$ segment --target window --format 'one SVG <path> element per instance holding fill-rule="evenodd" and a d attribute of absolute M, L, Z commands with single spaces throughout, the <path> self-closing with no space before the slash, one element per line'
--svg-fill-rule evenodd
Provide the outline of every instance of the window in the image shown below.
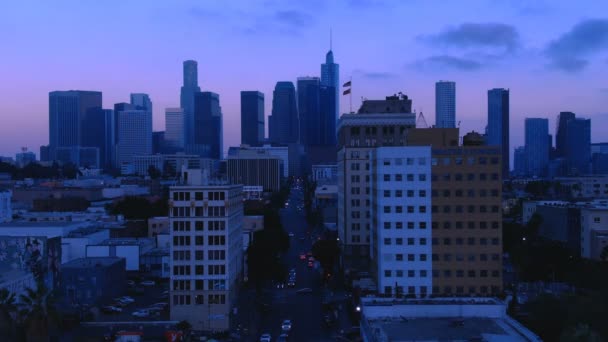
<path fill-rule="evenodd" d="M 463 207 L 462 205 L 459 205 L 455 206 L 455 212 L 458 213 L 462 213 L 463 211 Z"/>
<path fill-rule="evenodd" d="M 451 175 L 448 173 L 443 175 L 443 180 L 446 181 L 450 181 L 451 179 Z"/>
<path fill-rule="evenodd" d="M 413 165 L 414 163 L 414 159 L 412 158 L 406 158 L 406 164 L 409 165 Z"/>
<path fill-rule="evenodd" d="M 427 270 L 421 270 L 419 271 L 420 277 L 427 277 Z"/>
<path fill-rule="evenodd" d="M 410 245 L 414 245 L 415 243 L 415 239 L 413 238 L 408 238 L 407 240 L 407 244 Z"/>
<path fill-rule="evenodd" d="M 485 157 L 479 157 L 478 162 L 480 163 L 478 164 L 485 165 L 487 164 L 487 158 Z"/>
<path fill-rule="evenodd" d="M 445 245 L 451 245 L 451 239 L 449 238 L 444 238 L 443 243 Z"/>
<path fill-rule="evenodd" d="M 394 159 L 395 165 L 403 165 L 403 159 L 401 158 L 396 158 Z"/>
<path fill-rule="evenodd" d="M 200 260 L 204 260 L 204 251 L 198 250 L 196 251 L 195 252 L 195 260 L 200 261 Z"/>
<path fill-rule="evenodd" d="M 403 261 L 403 254 L 396 254 L 395 256 L 395 260 L 398 261 Z"/>
<path fill-rule="evenodd" d="M 426 181 L 426 174 L 419 174 L 419 181 L 423 181 L 422 182 Z"/>
<path fill-rule="evenodd" d="M 195 245 L 200 246 L 204 244 L 204 237 L 202 236 L 195 236 Z"/>
<path fill-rule="evenodd" d="M 389 238 L 384 238 L 384 245 L 391 245 L 391 239 Z"/>
<path fill-rule="evenodd" d="M 413 270 L 409 270 L 407 271 L 408 275 L 408 278 L 412 278 L 415 277 L 415 271 Z"/>
<path fill-rule="evenodd" d="M 403 179 L 403 178 L 402 174 L 395 174 L 395 181 L 402 181 Z"/>
<path fill-rule="evenodd" d="M 464 277 L 464 270 L 457 270 L 456 273 L 456 277 L 460 278 Z"/>
<path fill-rule="evenodd" d="M 443 224 L 443 228 L 446 229 L 450 229 L 451 227 L 451 222 L 449 221 L 445 221 Z"/>
<path fill-rule="evenodd" d="M 408 221 L 407 224 L 407 228 L 410 229 L 414 229 L 415 225 L 413 221 Z"/>
<path fill-rule="evenodd" d="M 432 261 L 439 261 L 439 257 L 438 254 L 432 254 Z"/>
<path fill-rule="evenodd" d="M 456 174 L 455 175 L 455 181 L 462 181 L 463 179 L 463 175 L 459 173 L 458 173 Z"/>
<path fill-rule="evenodd" d="M 481 181 L 485 181 L 487 180 L 487 176 L 486 173 L 480 173 L 479 176 L 479 180 Z"/>
<path fill-rule="evenodd" d="M 436 158 L 431 158 L 431 165 L 433 166 L 437 166 L 438 164 L 438 159 Z"/>
<path fill-rule="evenodd" d="M 385 190 L 383 191 L 384 197 L 390 197 L 391 195 L 391 194 L 390 190 Z"/>
<path fill-rule="evenodd" d="M 444 277 L 449 278 L 451 277 L 451 270 L 444 270 Z"/>
<path fill-rule="evenodd" d="M 408 254 L 408 261 L 415 261 L 415 255 L 413 254 Z"/>
<path fill-rule="evenodd" d="M 384 174 L 383 176 L 383 180 L 386 182 L 390 181 L 390 174 Z"/>
<path fill-rule="evenodd" d="M 395 197 L 399 198 L 403 197 L 403 193 L 402 190 L 395 190 Z"/>
<path fill-rule="evenodd" d="M 492 238 L 492 245 L 499 245 L 500 243 L 499 238 Z"/>
<path fill-rule="evenodd" d="M 398 229 L 402 229 L 403 227 L 403 222 L 397 221 L 399 222 L 395 222 L 395 228 Z"/>
<path fill-rule="evenodd" d="M 412 190 L 407 190 L 407 197 L 414 197 L 414 191 Z"/>
<path fill-rule="evenodd" d="M 470 237 L 468 238 L 467 239 L 467 244 L 470 245 L 475 245 L 475 238 L 471 237 Z"/>
<path fill-rule="evenodd" d="M 385 270 L 384 272 L 384 276 L 387 277 L 391 277 L 392 273 L 391 270 Z"/>
<path fill-rule="evenodd" d="M 403 238 L 396 238 L 396 245 L 403 245 Z"/>
<path fill-rule="evenodd" d="M 395 212 L 398 213 L 403 213 L 403 207 L 401 206 L 396 206 L 395 208 Z"/>
<path fill-rule="evenodd" d="M 384 213 L 391 213 L 391 207 L 389 206 L 384 206 L 383 209 Z"/>
<path fill-rule="evenodd" d="M 412 174 L 408 174 L 406 175 L 407 181 L 414 181 L 414 175 Z"/>
<path fill-rule="evenodd" d="M 476 277 L 476 273 L 475 270 L 469 270 L 468 272 L 468 276 L 469 278 L 473 278 Z"/>
<path fill-rule="evenodd" d="M 480 245 L 487 245 L 488 241 L 487 242 L 487 238 L 480 238 Z"/>
<path fill-rule="evenodd" d="M 451 159 L 448 157 L 442 159 L 444 167 L 445 166 L 450 165 Z"/>
<path fill-rule="evenodd" d="M 419 206 L 419 213 L 426 213 L 426 206 Z"/>
<path fill-rule="evenodd" d="M 473 205 L 469 205 L 467 208 L 467 212 L 470 213 L 474 213 L 475 211 L 475 206 Z"/>
<path fill-rule="evenodd" d="M 463 229 L 463 222 L 459 221 L 458 221 L 456 222 L 455 223 L 455 228 L 458 229 Z"/>
<path fill-rule="evenodd" d="M 419 197 L 426 197 L 426 191 L 424 190 L 419 190 Z"/>
<path fill-rule="evenodd" d="M 391 227 L 391 222 L 384 222 L 384 229 L 390 229 Z"/>
<path fill-rule="evenodd" d="M 414 206 L 408 206 L 407 208 L 407 212 L 410 213 L 414 213 Z"/>
<path fill-rule="evenodd" d="M 396 270 L 396 277 L 403 277 L 403 270 Z"/>
<path fill-rule="evenodd" d="M 427 243 L 427 239 L 425 238 L 420 238 L 419 241 L 420 245 L 426 245 Z"/>
<path fill-rule="evenodd" d="M 451 207 L 449 205 L 445 205 L 443 208 L 443 212 L 446 213 L 450 213 L 451 211 Z"/>
<path fill-rule="evenodd" d="M 419 229 L 426 229 L 427 227 L 427 223 L 423 221 L 422 221 L 420 222 L 419 223 Z"/>

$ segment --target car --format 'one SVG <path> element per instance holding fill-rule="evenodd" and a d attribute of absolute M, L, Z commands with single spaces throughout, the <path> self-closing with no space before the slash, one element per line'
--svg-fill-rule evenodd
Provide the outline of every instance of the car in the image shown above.
<path fill-rule="evenodd" d="M 292 232 L 291 231 L 288 235 L 290 236 L 288 237 L 293 237 L 296 235 Z"/>
<path fill-rule="evenodd" d="M 132 316 L 137 317 L 148 317 L 150 315 L 149 312 L 150 311 L 139 310 L 138 311 L 134 311 L 132 314 Z"/>
<path fill-rule="evenodd" d="M 291 288 L 295 287 L 295 281 L 289 281 L 287 284 L 287 286 Z"/>
<path fill-rule="evenodd" d="M 304 288 L 297 290 L 296 293 L 301 294 L 313 293 L 312 292 L 314 291 L 310 288 Z"/>
<path fill-rule="evenodd" d="M 101 308 L 102 312 L 107 313 L 118 313 L 122 312 L 122 308 L 110 305 L 106 305 L 108 306 L 104 306 Z"/>
<path fill-rule="evenodd" d="M 156 283 L 154 281 L 150 280 L 145 280 L 140 283 L 140 285 L 150 287 L 150 286 L 154 286 Z"/>
<path fill-rule="evenodd" d="M 170 305 L 166 302 L 158 302 L 160 303 L 155 303 L 150 306 L 153 307 L 158 307 L 160 308 L 165 309 Z"/>
<path fill-rule="evenodd" d="M 302 255 L 301 253 L 299 257 L 300 259 L 301 260 L 306 260 L 306 256 L 303 252 Z"/>
<path fill-rule="evenodd" d="M 262 342 L 271 342 L 271 338 L 272 339 L 270 334 L 266 333 L 264 334 L 262 334 L 259 341 Z"/>
<path fill-rule="evenodd" d="M 279 283 L 277 283 L 276 287 L 277 289 L 281 289 L 284 288 L 285 284 L 281 282 Z"/>
<path fill-rule="evenodd" d="M 282 334 L 278 337 L 277 342 L 286 342 L 288 339 L 288 335 L 286 334 Z"/>
<path fill-rule="evenodd" d="M 128 286 L 133 287 L 131 286 L 135 286 L 135 282 L 132 280 L 127 280 L 127 282 L 126 282 Z"/>
<path fill-rule="evenodd" d="M 314 257 L 310 256 L 308 259 L 308 261 L 313 262 L 315 261 Z"/>
<path fill-rule="evenodd" d="M 282 331 L 287 332 L 289 332 L 290 331 L 292 327 L 292 323 L 291 320 L 284 320 L 281 326 Z"/>
<path fill-rule="evenodd" d="M 311 268 L 314 266 L 312 261 L 309 261 L 308 263 L 308 267 Z"/>
<path fill-rule="evenodd" d="M 135 301 L 132 297 L 126 296 L 122 296 L 124 297 L 120 297 L 119 300 L 129 303 L 134 303 Z"/>

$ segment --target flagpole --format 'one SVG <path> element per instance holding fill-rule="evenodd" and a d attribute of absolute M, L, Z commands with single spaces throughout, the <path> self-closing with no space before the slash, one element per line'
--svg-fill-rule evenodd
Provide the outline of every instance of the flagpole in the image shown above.
<path fill-rule="evenodd" d="M 350 78 L 350 90 L 349 97 L 350 107 L 350 111 L 351 115 L 353 113 L 352 108 L 352 75 Z"/>

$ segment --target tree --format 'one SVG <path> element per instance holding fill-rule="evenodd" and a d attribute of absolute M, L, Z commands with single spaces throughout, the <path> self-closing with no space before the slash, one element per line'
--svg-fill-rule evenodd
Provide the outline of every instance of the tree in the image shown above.
<path fill-rule="evenodd" d="M 333 266 L 337 260 L 339 256 L 340 250 L 337 240 L 334 239 L 324 240 L 318 240 L 313 244 L 312 248 L 312 252 L 314 256 L 320 263 L 324 269 L 324 270 L 329 271 L 333 269 Z"/>
<path fill-rule="evenodd" d="M 3 288 L 4 289 L 0 289 L 0 336 L 3 336 L 6 340 L 10 341 L 14 340 L 15 336 L 15 316 L 17 309 L 15 298 L 14 294 Z"/>
<path fill-rule="evenodd" d="M 583 324 L 578 324 L 578 325 L 570 327 L 564 331 L 560 337 L 560 342 L 599 342 L 603 341 L 599 335 L 594 331 L 590 329 L 589 325 Z"/>
<path fill-rule="evenodd" d="M 607 261 L 608 257 L 608 246 L 604 246 L 602 250 L 600 255 L 600 259 L 603 261 Z"/>
<path fill-rule="evenodd" d="M 22 309 L 21 314 L 26 331 L 26 339 L 28 342 L 33 341 L 49 341 L 49 331 L 52 325 L 57 323 L 58 314 L 54 305 L 54 298 L 51 292 L 40 282 L 35 289 L 26 288 L 25 293 L 20 295 L 20 300 Z"/>

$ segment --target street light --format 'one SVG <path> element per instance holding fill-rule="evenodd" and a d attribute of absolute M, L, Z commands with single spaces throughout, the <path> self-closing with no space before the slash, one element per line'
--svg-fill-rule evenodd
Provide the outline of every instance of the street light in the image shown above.
<path fill-rule="evenodd" d="M 356 309 L 357 312 L 360 312 L 361 311 L 361 307 L 359 306 L 357 306 Z"/>

